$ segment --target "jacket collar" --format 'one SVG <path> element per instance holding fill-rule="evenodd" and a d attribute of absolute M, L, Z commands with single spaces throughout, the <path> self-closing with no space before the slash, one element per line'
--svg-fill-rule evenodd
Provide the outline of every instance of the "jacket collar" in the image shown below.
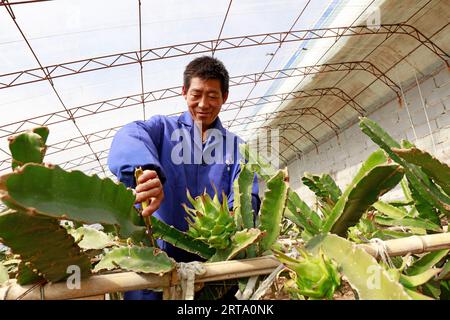
<path fill-rule="evenodd" d="M 189 111 L 185 111 L 179 116 L 178 121 L 178 122 L 182 123 L 187 126 L 192 127 L 194 123 L 193 119 Z M 213 123 L 211 128 L 213 128 L 217 129 L 221 131 L 223 135 L 226 135 L 226 130 L 223 126 L 218 116 L 215 121 Z"/>

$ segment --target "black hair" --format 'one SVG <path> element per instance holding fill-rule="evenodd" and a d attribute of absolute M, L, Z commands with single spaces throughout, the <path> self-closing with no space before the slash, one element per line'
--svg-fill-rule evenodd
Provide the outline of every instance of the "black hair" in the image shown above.
<path fill-rule="evenodd" d="M 215 58 L 208 56 L 203 56 L 195 59 L 190 62 L 186 67 L 183 76 L 184 86 L 187 91 L 190 86 L 191 78 L 198 77 L 204 80 L 216 79 L 220 81 L 221 87 L 222 95 L 228 94 L 229 86 L 229 75 L 223 63 L 219 60 Z"/>

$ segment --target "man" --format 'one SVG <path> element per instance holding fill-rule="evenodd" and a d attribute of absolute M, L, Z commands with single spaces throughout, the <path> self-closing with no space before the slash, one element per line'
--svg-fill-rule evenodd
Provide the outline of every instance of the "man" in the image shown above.
<path fill-rule="evenodd" d="M 187 104 L 188 110 L 179 116 L 154 116 L 146 121 L 136 121 L 125 126 L 115 135 L 109 154 L 108 163 L 110 169 L 125 185 L 136 190 L 136 204 L 149 199 L 149 206 L 142 212 L 144 216 L 152 215 L 182 231 L 187 231 L 188 226 L 182 203 L 189 203 L 186 196 L 187 188 L 194 198 L 205 191 L 212 196 L 216 187 L 221 201 L 223 192 L 227 195 L 229 207 L 232 208 L 234 198 L 233 183 L 240 171 L 238 147 L 242 140 L 224 128 L 218 116 L 222 106 L 227 100 L 229 89 L 229 75 L 222 62 L 212 57 L 204 56 L 195 59 L 187 65 L 184 74 L 182 94 Z M 187 262 L 201 259 L 196 256 L 162 241 L 158 241 L 159 246 L 178 262 Z M 145 291 L 134 291 L 125 294 L 125 299 L 158 299 L 156 293 Z M 259 210 L 258 184 L 255 177 L 252 193 L 252 204 L 256 214 Z M 134 173 L 136 167 L 142 167 L 144 172 L 135 186 Z"/>

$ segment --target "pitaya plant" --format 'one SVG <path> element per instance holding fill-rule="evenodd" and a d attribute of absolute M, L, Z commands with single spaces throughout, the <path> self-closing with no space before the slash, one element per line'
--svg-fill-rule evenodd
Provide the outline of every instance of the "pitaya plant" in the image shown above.
<path fill-rule="evenodd" d="M 206 192 L 194 199 L 187 190 L 188 199 L 193 207 L 193 209 L 184 204 L 184 208 L 188 215 L 187 219 L 189 226 L 188 234 L 193 237 L 205 242 L 212 248 L 219 249 L 225 249 L 231 245 L 231 236 L 235 234 L 237 230 L 234 220 L 230 213 L 228 206 L 228 200 L 225 194 L 222 195 L 222 203 L 220 203 L 216 190 L 213 200 Z"/>
<path fill-rule="evenodd" d="M 1 264 L 7 264 L 9 276 L 15 277 L 17 282 L 23 285 L 38 282 L 54 282 L 63 280 L 70 275 L 67 271 L 69 266 L 76 265 L 80 268 L 81 276 L 88 276 L 93 272 L 97 272 L 105 266 L 140 272 L 161 273 L 168 272 L 175 267 L 175 262 L 160 250 L 150 247 L 143 220 L 134 206 L 134 194 L 121 183 L 116 183 L 110 179 L 102 179 L 95 175 L 90 177 L 79 171 L 68 172 L 57 166 L 42 163 L 46 148 L 45 143 L 49 133 L 48 128 L 40 127 L 9 138 L 9 146 L 13 157 L 12 166 L 13 171 L 0 177 L 0 199 L 8 207 L 0 212 L 0 238 L 2 243 L 8 247 L 10 260 Z M 99 224 L 113 233 L 108 235 L 103 232 L 87 227 L 72 228 L 74 225 Z M 170 228 L 162 221 L 154 222 L 155 234 Z M 143 260 L 138 257 L 147 253 L 151 260 Z M 199 251 L 206 251 L 207 247 L 198 246 Z M 98 263 L 102 256 L 108 262 Z M 168 236 L 173 236 L 175 229 Z"/>
<path fill-rule="evenodd" d="M 288 283 L 288 290 L 293 294 L 297 294 L 316 299 L 332 299 L 334 293 L 341 283 L 340 275 L 336 263 L 325 256 L 321 250 L 317 256 L 308 253 L 305 249 L 299 248 L 297 250 L 301 256 L 297 258 L 293 258 L 279 251 L 275 251 L 275 256 L 291 271 L 290 274 L 292 282 Z"/>

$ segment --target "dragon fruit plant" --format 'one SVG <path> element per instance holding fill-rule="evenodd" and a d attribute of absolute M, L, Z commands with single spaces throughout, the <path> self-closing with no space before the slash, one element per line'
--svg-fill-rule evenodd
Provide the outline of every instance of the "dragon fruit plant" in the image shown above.
<path fill-rule="evenodd" d="M 187 220 L 189 224 L 188 234 L 193 237 L 206 242 L 211 248 L 219 249 L 225 249 L 231 245 L 231 236 L 237 232 L 234 220 L 229 211 L 227 198 L 225 194 L 222 195 L 222 204 L 220 202 L 216 192 L 213 199 L 205 192 L 194 200 L 188 190 L 188 199 L 194 208 L 193 210 L 184 204 L 185 211 L 187 212 L 188 216 Z"/>
<path fill-rule="evenodd" d="M 5 245 L 8 259 L 2 259 L 0 270 L 3 283 L 5 279 L 5 266 L 9 277 L 21 285 L 34 283 L 56 282 L 64 280 L 71 274 L 67 272 L 69 266 L 78 265 L 82 278 L 105 269 L 120 268 L 131 271 L 160 274 L 168 272 L 175 268 L 175 262 L 159 249 L 150 246 L 146 232 L 145 223 L 134 205 L 135 197 L 132 190 L 128 189 L 121 183 L 117 183 L 110 179 L 102 179 L 95 175 L 89 176 L 79 171 L 66 171 L 58 166 L 42 163 L 46 150 L 46 141 L 50 131 L 45 127 L 39 127 L 19 134 L 8 139 L 12 157 L 12 172 L 0 177 L 0 199 L 6 207 L 0 212 L 0 241 Z M 155 235 L 170 229 L 169 238 L 176 232 L 162 222 L 152 219 Z M 94 224 L 100 224 L 105 232 L 89 227 Z M 200 246 L 200 250 L 209 248 Z M 74 225 L 83 226 L 75 229 Z"/>
<path fill-rule="evenodd" d="M 279 251 L 275 251 L 275 255 L 290 271 L 290 276 L 291 280 L 286 283 L 285 286 L 291 295 L 299 295 L 306 296 L 313 299 L 332 299 L 334 293 L 337 287 L 339 287 L 341 283 L 340 275 L 336 263 L 325 256 L 321 250 L 317 256 L 308 253 L 305 249 L 299 248 L 300 256 L 299 258 L 290 257 Z"/>

